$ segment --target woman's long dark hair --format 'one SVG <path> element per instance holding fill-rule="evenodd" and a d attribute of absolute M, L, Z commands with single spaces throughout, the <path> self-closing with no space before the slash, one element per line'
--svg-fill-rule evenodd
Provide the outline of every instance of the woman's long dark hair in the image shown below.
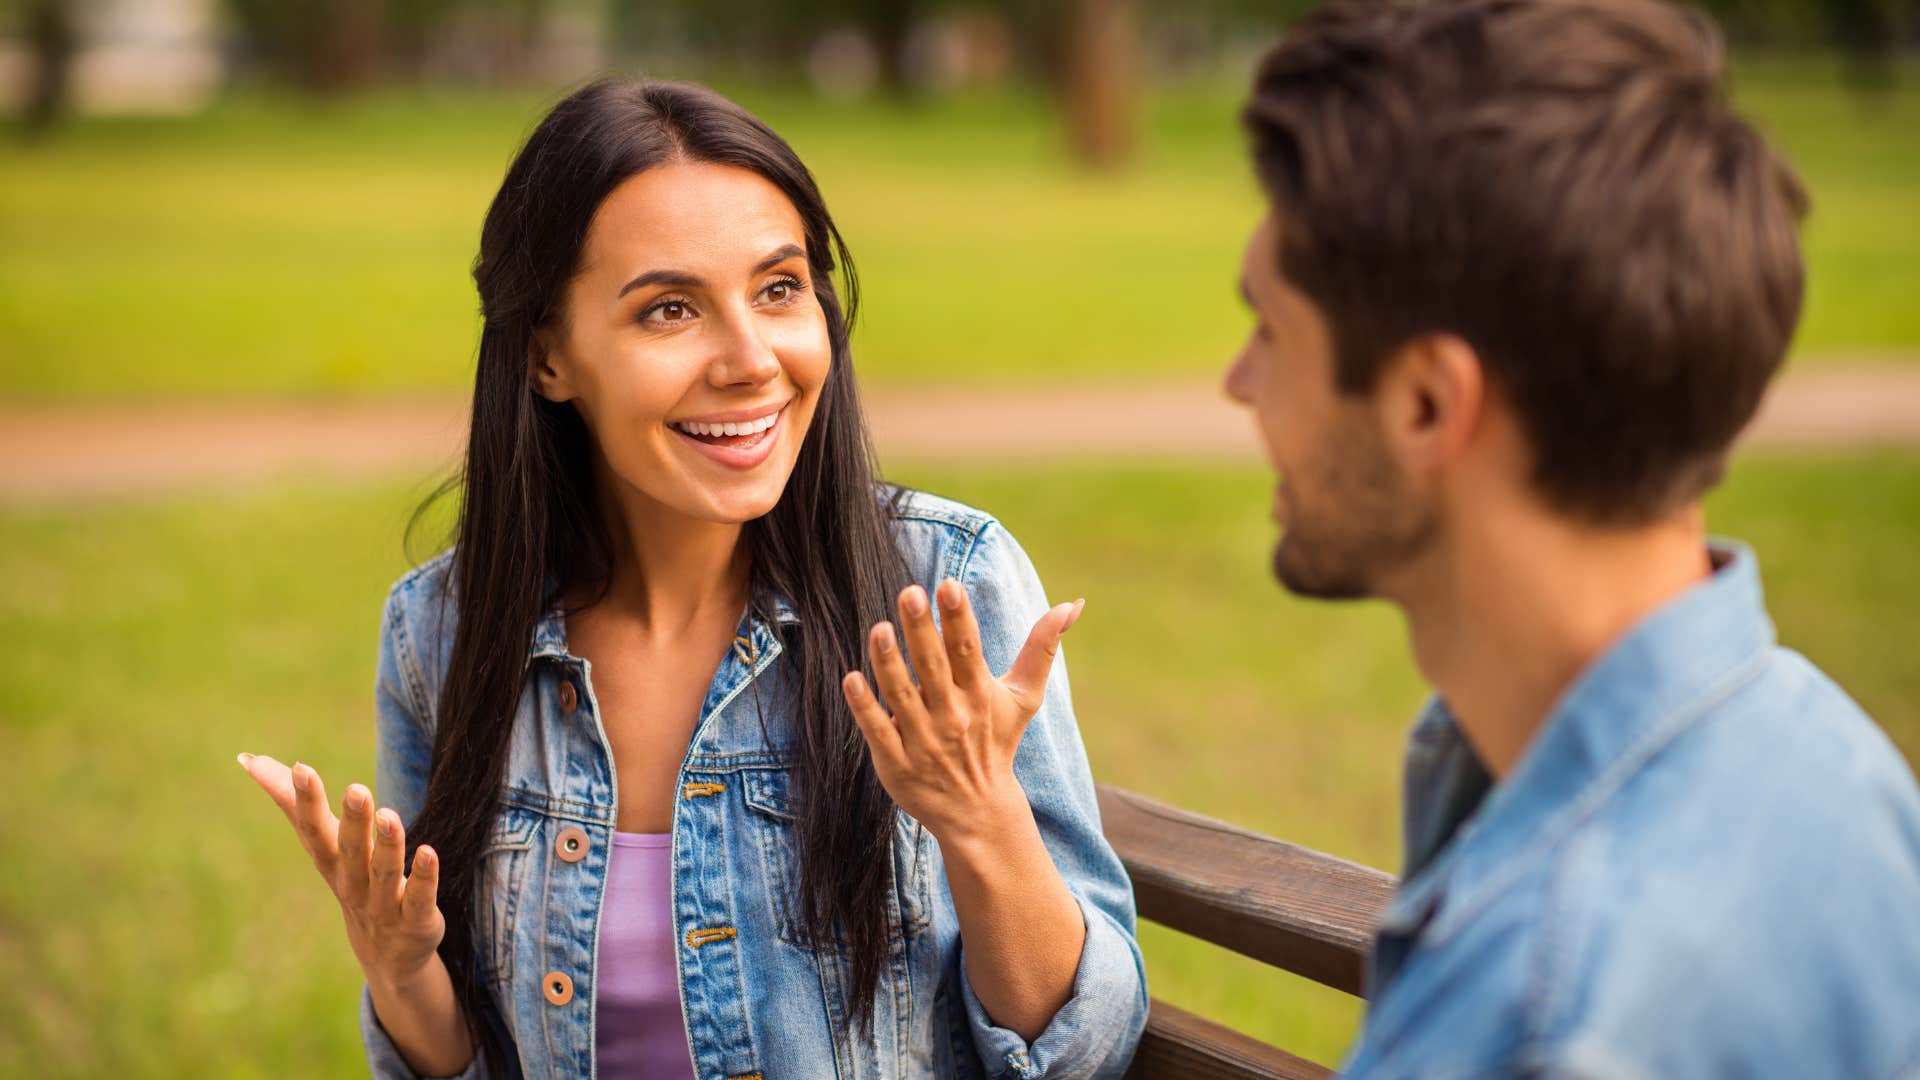
<path fill-rule="evenodd" d="M 440 903 L 447 927 L 441 949 L 479 1051 L 498 1064 L 509 1051 L 481 1019 L 488 1004 L 476 967 L 475 913 L 484 849 L 499 810 L 513 719 L 527 678 L 527 656 L 537 623 L 568 591 L 603 598 L 612 566 L 611 541 L 592 482 L 592 439 L 573 406 L 541 399 L 532 389 L 528 349 L 536 328 L 559 316 L 592 219 L 604 198 L 625 179 L 667 161 L 688 160 L 747 168 L 782 189 L 803 220 L 814 291 L 825 314 L 833 362 L 787 487 L 770 513 L 747 524 L 753 604 L 764 613 L 777 593 L 792 602 L 800 622 L 780 631 L 800 691 L 793 723 L 803 929 L 816 941 L 845 939 L 857 1018 L 869 1023 L 874 989 L 887 956 L 894 810 L 838 690 L 841 673 L 862 666 L 865 628 L 882 618 L 906 575 L 878 479 L 851 368 L 848 336 L 858 294 L 852 263 L 810 173 L 782 139 L 748 112 L 708 89 L 684 84 L 601 81 L 571 94 L 543 119 L 514 160 L 487 214 L 474 271 L 484 317 L 465 470 L 445 491 L 464 484 L 453 563 L 455 634 L 438 715 L 430 783 L 410 840 L 433 844 L 441 856 Z M 837 265 L 845 280 L 845 307 L 832 279 Z"/>

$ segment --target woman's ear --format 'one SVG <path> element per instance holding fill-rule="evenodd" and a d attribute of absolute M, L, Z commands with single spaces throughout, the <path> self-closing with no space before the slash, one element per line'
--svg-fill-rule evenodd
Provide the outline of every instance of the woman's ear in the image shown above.
<path fill-rule="evenodd" d="M 555 403 L 563 403 L 577 396 L 565 358 L 556 347 L 550 329 L 543 326 L 535 329 L 528 343 L 528 367 L 530 383 L 537 394 Z"/>

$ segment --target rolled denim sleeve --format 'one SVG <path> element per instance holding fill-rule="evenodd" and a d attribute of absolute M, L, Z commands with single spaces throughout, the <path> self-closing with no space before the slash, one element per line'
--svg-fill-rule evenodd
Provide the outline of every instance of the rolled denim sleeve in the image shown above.
<path fill-rule="evenodd" d="M 359 1013 L 360 1027 L 371 1076 L 378 1080 L 441 1080 L 441 1078 L 426 1078 L 413 1071 L 388 1036 L 378 1020 L 369 991 L 363 985 Z M 473 1060 L 465 1070 L 445 1080 L 484 1080 L 491 1075 L 484 1065 L 481 1055 L 476 1054 Z"/>
<path fill-rule="evenodd" d="M 394 587 L 385 607 L 379 644 L 375 698 L 376 732 L 375 796 L 379 804 L 394 809 L 409 830 L 423 807 L 431 762 L 433 733 L 426 719 L 430 713 L 420 669 L 411 648 L 404 600 L 414 579 L 410 576 Z M 371 1075 L 379 1080 L 419 1080 L 379 1023 L 369 991 L 363 986 L 359 1010 L 359 1025 Z M 478 1054 L 472 1064 L 457 1076 L 462 1080 L 477 1080 L 488 1075 Z"/>
<path fill-rule="evenodd" d="M 1102 831 L 1093 780 L 1073 712 L 1063 650 L 1053 665 L 1043 704 L 1025 732 L 1013 767 L 1030 802 L 1047 850 L 1084 915 L 1085 937 L 1071 996 L 1032 1043 L 992 1021 L 974 993 L 961 956 L 961 987 L 975 1047 L 992 1077 L 1031 1080 L 1042 1077 L 1104 1078 L 1121 1076 L 1129 1064 L 1146 1021 L 1149 1001 L 1136 931 L 1136 913 L 1130 879 Z M 982 531 L 962 577 L 979 619 L 984 657 L 996 673 L 1008 669 L 1032 626 L 1051 607 L 1030 559 L 1004 528 L 994 524 Z"/>

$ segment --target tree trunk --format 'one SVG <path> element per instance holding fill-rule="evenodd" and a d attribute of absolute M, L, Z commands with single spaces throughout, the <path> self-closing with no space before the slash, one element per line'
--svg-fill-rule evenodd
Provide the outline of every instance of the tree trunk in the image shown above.
<path fill-rule="evenodd" d="M 29 137 L 37 137 L 48 131 L 64 112 L 68 99 L 71 62 L 76 46 L 76 32 L 64 0 L 35 0 L 29 12 L 27 22 L 27 36 L 35 63 L 34 75 L 23 104 L 22 116 L 25 132 Z"/>
<path fill-rule="evenodd" d="M 1134 10 L 1131 0 L 1070 0 L 1071 13 L 1061 54 L 1064 66 L 1062 88 L 1071 145 L 1077 159 L 1096 168 L 1114 168 L 1124 163 L 1132 153 L 1134 137 L 1134 105 L 1137 71 Z"/>

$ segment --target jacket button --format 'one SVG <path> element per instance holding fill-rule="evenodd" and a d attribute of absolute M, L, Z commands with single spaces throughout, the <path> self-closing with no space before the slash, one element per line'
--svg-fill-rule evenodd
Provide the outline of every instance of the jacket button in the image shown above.
<path fill-rule="evenodd" d="M 556 853 L 561 860 L 570 863 L 578 862 L 585 857 L 590 848 L 590 839 L 583 829 L 576 826 L 569 826 L 561 831 L 556 838 L 555 845 Z"/>
<path fill-rule="evenodd" d="M 744 666 L 750 667 L 757 661 L 758 655 L 757 646 L 748 637 L 736 636 L 731 647 Z"/>
<path fill-rule="evenodd" d="M 573 999 L 573 985 L 569 976 L 559 971 L 553 971 L 546 974 L 543 981 L 543 988 L 547 1001 L 556 1006 L 564 1006 Z"/>
<path fill-rule="evenodd" d="M 564 714 L 570 714 L 574 712 L 578 704 L 578 695 L 572 681 L 563 681 L 559 691 L 559 701 Z"/>

